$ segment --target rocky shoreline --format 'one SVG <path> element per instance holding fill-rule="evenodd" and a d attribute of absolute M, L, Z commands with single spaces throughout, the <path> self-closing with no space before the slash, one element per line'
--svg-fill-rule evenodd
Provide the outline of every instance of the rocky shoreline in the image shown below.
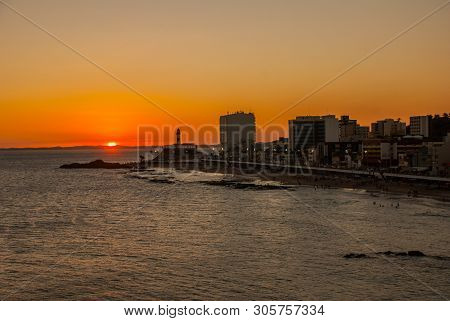
<path fill-rule="evenodd" d="M 276 170 L 272 171 L 269 170 L 253 172 L 236 168 L 216 167 L 218 168 L 194 168 L 197 170 L 208 172 L 217 172 L 234 175 L 238 177 L 253 177 L 261 180 L 276 181 L 286 185 L 300 185 L 309 186 L 316 189 L 326 189 L 335 188 L 363 190 L 374 196 L 381 194 L 386 194 L 406 196 L 411 198 L 424 197 L 446 202 L 450 202 L 450 188 L 430 183 L 424 183 L 416 181 L 406 181 L 384 180 L 374 177 L 354 177 L 345 175 L 321 174 L 296 174 L 280 172 Z"/>
<path fill-rule="evenodd" d="M 135 167 L 137 163 L 111 163 L 105 162 L 102 160 L 95 160 L 95 161 L 87 163 L 76 163 L 61 165 L 60 168 L 63 169 L 131 169 Z"/>
<path fill-rule="evenodd" d="M 236 167 L 218 166 L 201 166 L 189 164 L 179 168 L 184 169 L 193 169 L 205 172 L 212 172 L 233 175 L 237 177 L 246 178 L 253 177 L 262 180 L 279 182 L 285 185 L 302 185 L 314 187 L 316 189 L 343 188 L 350 189 L 363 190 L 375 196 L 380 193 L 401 195 L 413 198 L 420 197 L 426 197 L 435 199 L 441 201 L 450 202 L 450 190 L 447 186 L 443 186 L 433 183 L 426 183 L 415 181 L 384 180 L 374 177 L 355 177 L 347 175 L 323 174 L 295 174 L 282 172 L 275 170 L 253 171 Z M 124 169 L 137 170 L 139 163 L 109 163 L 102 160 L 97 160 L 89 163 L 77 163 L 62 165 L 60 169 Z M 150 167 L 174 167 L 168 164 L 154 163 Z M 246 185 L 238 185 L 234 188 L 246 188 Z"/>

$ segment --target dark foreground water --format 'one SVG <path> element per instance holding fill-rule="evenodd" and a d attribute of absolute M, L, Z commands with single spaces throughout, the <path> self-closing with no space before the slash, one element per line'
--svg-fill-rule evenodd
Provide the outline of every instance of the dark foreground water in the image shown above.
<path fill-rule="evenodd" d="M 268 300 L 438 300 L 450 297 L 450 205 L 439 201 L 395 196 L 372 196 L 362 191 L 340 190 L 317 190 L 307 187 L 298 187 L 289 191 L 281 190 L 235 189 L 231 187 L 207 185 L 211 181 L 222 179 L 222 175 L 193 172 L 149 172 L 138 174 L 120 170 L 59 170 L 59 164 L 77 161 L 90 161 L 98 158 L 121 161 L 135 159 L 135 151 L 108 152 L 98 151 L 0 151 L 0 300 Z M 421 250 L 427 257 L 376 256 L 372 258 L 346 259 L 344 255 L 350 253 L 369 253 L 376 251 L 396 251 Z"/>

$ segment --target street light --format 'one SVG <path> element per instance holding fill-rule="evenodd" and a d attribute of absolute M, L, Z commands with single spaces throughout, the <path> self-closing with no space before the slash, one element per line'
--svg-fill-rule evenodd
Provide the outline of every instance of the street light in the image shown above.
<path fill-rule="evenodd" d="M 367 155 L 368 151 L 366 150 L 364 150 L 364 158 L 366 161 L 366 167 L 368 170 L 368 162 Z"/>

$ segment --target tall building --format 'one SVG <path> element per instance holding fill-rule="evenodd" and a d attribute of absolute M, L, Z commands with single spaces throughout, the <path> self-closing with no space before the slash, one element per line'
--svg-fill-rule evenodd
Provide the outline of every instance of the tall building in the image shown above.
<path fill-rule="evenodd" d="M 387 119 L 383 120 L 380 120 L 375 123 L 371 123 L 371 134 L 373 138 L 395 137 L 404 136 L 406 135 L 406 123 L 400 121 L 400 120 Z"/>
<path fill-rule="evenodd" d="M 236 112 L 236 113 L 224 115 L 220 116 L 220 142 L 225 153 L 234 157 L 239 157 L 246 154 L 251 155 L 255 146 L 256 132 L 256 128 L 255 117 L 253 113 Z"/>
<path fill-rule="evenodd" d="M 339 135 L 340 141 L 344 141 L 351 140 L 352 137 L 355 136 L 356 132 L 357 122 L 356 120 L 351 120 L 348 115 L 344 115 L 343 117 L 342 115 L 339 121 Z"/>
<path fill-rule="evenodd" d="M 359 140 L 363 140 L 368 138 L 369 136 L 369 127 L 367 126 L 360 126 L 358 125 L 356 129 L 356 135 L 358 139 Z"/>
<path fill-rule="evenodd" d="M 436 151 L 437 157 L 435 164 L 436 162 L 437 169 L 440 173 L 438 174 L 450 176 L 450 132 L 445 138 L 444 136 L 443 145 Z"/>
<path fill-rule="evenodd" d="M 445 113 L 441 116 L 438 115 L 430 116 L 431 119 L 430 124 L 430 136 L 431 138 L 436 140 L 443 141 L 445 137 L 447 137 L 448 133 L 450 133 L 450 119 L 449 114 Z"/>
<path fill-rule="evenodd" d="M 430 134 L 431 116 L 411 116 L 410 119 L 410 135 L 414 136 L 418 136 L 429 137 Z"/>
<path fill-rule="evenodd" d="M 346 115 L 340 117 L 339 124 L 339 140 L 342 142 L 346 142 L 359 141 L 368 138 L 369 127 L 364 126 L 360 126 L 357 122 L 357 120 L 353 120 L 349 118 L 350 117 Z"/>
<path fill-rule="evenodd" d="M 339 128 L 338 119 L 333 115 L 327 115 L 325 116 L 300 116 L 293 120 L 289 120 L 289 149 L 294 152 L 303 151 L 317 147 L 318 143 L 331 142 L 339 142 Z"/>

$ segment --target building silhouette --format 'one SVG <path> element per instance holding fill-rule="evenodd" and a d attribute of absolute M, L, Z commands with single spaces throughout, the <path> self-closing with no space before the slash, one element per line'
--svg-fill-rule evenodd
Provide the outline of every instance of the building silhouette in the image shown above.
<path fill-rule="evenodd" d="M 384 119 L 371 124 L 371 132 L 372 138 L 398 137 L 405 136 L 406 134 L 406 123 L 399 121 L 401 120 L 388 119 Z"/>
<path fill-rule="evenodd" d="M 413 136 L 418 136 L 429 137 L 430 135 L 431 120 L 431 116 L 411 116 L 410 119 L 409 134 Z"/>
<path fill-rule="evenodd" d="M 252 158 L 255 146 L 256 134 L 256 128 L 255 117 L 253 113 L 236 112 L 236 113 L 220 116 L 220 141 L 225 157 L 235 159 L 247 159 Z"/>
<path fill-rule="evenodd" d="M 368 138 L 369 130 L 369 126 L 360 126 L 357 122 L 357 120 L 353 120 L 347 115 L 345 115 L 340 117 L 339 124 L 339 141 L 344 142 L 348 142 L 357 141 Z"/>
<path fill-rule="evenodd" d="M 337 118 L 333 115 L 327 115 L 325 116 L 300 116 L 293 120 L 289 120 L 289 149 L 293 152 L 304 151 L 316 147 L 319 143 L 330 142 L 339 142 L 339 127 Z"/>

